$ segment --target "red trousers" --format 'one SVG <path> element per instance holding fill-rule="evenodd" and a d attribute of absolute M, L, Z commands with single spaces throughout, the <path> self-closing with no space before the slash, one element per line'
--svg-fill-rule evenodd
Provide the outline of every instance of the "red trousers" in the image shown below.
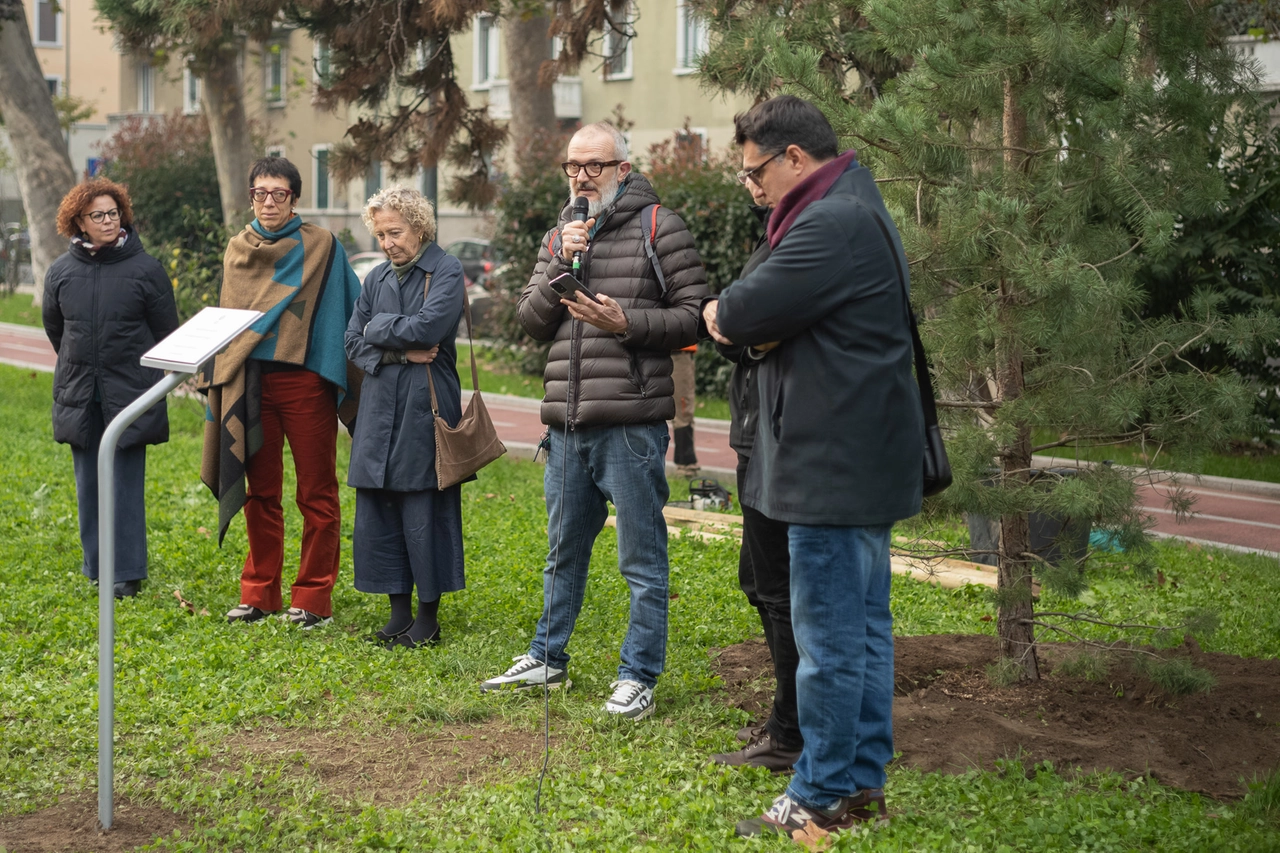
<path fill-rule="evenodd" d="M 281 586 L 284 557 L 284 524 L 282 504 L 284 442 L 287 438 L 294 460 L 296 475 L 296 502 L 303 517 L 303 532 L 299 565 L 290 605 L 327 618 L 332 614 L 331 594 L 338 574 L 341 537 L 340 506 L 336 468 L 337 413 L 334 386 L 308 370 L 263 373 L 261 415 L 264 444 L 247 465 L 247 499 L 244 509 L 249 550 L 241 579 L 241 602 L 272 613 L 282 608 Z"/>

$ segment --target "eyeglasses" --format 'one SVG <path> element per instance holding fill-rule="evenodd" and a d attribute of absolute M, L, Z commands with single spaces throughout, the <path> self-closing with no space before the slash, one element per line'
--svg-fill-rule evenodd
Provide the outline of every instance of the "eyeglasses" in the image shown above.
<path fill-rule="evenodd" d="M 618 160 L 602 162 L 595 161 L 583 164 L 568 162 L 562 163 L 561 166 L 566 176 L 573 178 L 578 176 L 580 171 L 584 172 L 589 178 L 596 178 L 601 175 L 605 167 L 611 167 L 619 165 L 622 161 Z"/>
<path fill-rule="evenodd" d="M 759 173 L 768 165 L 779 157 L 785 155 L 785 150 L 774 155 L 755 167 L 735 173 L 735 179 L 744 185 L 749 181 L 755 183 L 757 187 L 760 187 L 759 178 Z"/>
<path fill-rule="evenodd" d="M 106 219 L 113 221 L 118 221 L 121 217 L 121 212 L 117 207 L 106 211 L 93 211 L 82 215 L 90 219 L 93 223 L 98 224 L 102 223 Z"/>
<path fill-rule="evenodd" d="M 292 191 L 287 189 L 281 189 L 269 190 L 262 188 L 250 188 L 250 196 L 253 202 L 259 204 L 264 203 L 269 195 L 277 204 L 282 205 L 286 203 L 293 195 Z"/>

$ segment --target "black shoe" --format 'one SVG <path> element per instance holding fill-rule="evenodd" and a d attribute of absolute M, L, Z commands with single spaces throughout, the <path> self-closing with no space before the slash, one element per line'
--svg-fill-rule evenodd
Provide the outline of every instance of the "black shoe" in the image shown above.
<path fill-rule="evenodd" d="M 766 768 L 775 773 L 784 773 L 791 772 L 801 753 L 801 749 L 789 749 L 779 744 L 770 732 L 764 731 L 761 735 L 752 740 L 743 748 L 734 752 L 711 755 L 711 761 L 718 764 L 733 766 L 753 766 Z"/>
<path fill-rule="evenodd" d="M 396 636 L 384 644 L 386 649 L 403 648 L 414 650 L 428 646 L 436 646 L 441 644 L 442 640 L 441 628 L 437 627 L 436 632 L 420 641 L 415 641 L 408 635 L 407 631 Z"/>
<path fill-rule="evenodd" d="M 737 740 L 744 743 L 748 743 L 759 738 L 766 733 L 766 725 L 762 723 L 760 724 L 755 724 L 739 729 L 735 736 Z"/>
<path fill-rule="evenodd" d="M 408 631 L 412 624 L 411 622 L 410 625 L 403 629 L 393 633 L 389 633 L 382 629 L 377 630 L 365 638 L 367 641 L 375 644 L 386 645 L 394 640 Z"/>
<path fill-rule="evenodd" d="M 141 581 L 139 580 L 116 582 L 113 589 L 115 598 L 119 600 L 128 597 L 136 597 L 140 591 Z"/>

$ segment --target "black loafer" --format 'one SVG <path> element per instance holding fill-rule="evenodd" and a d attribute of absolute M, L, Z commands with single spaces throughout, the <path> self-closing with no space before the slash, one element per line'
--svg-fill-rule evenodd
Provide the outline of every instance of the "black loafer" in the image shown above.
<path fill-rule="evenodd" d="M 115 598 L 121 600 L 127 597 L 136 597 L 140 591 L 141 581 L 139 580 L 116 582 L 113 589 Z"/>
<path fill-rule="evenodd" d="M 430 636 L 420 641 L 414 641 L 407 633 L 402 633 L 386 643 L 385 647 L 389 649 L 393 649 L 398 647 L 412 650 L 422 648 L 428 646 L 438 646 L 442 641 L 441 629 L 437 627 L 436 631 Z"/>
<path fill-rule="evenodd" d="M 365 638 L 369 642 L 376 644 L 387 645 L 408 631 L 412 623 L 404 629 L 394 633 L 388 633 L 382 629 L 377 630 Z"/>

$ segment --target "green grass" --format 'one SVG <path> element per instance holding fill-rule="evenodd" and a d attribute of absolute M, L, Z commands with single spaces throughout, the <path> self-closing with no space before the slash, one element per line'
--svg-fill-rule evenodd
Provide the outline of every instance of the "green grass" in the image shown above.
<path fill-rule="evenodd" d="M 668 666 L 658 688 L 659 715 L 639 725 L 620 725 L 600 713 L 625 627 L 626 589 L 616 570 L 616 537 L 607 528 L 596 545 L 585 605 L 572 643 L 574 689 L 552 701 L 553 750 L 541 815 L 533 813 L 536 761 L 394 807 L 340 794 L 289 759 L 238 750 L 245 733 L 270 729 L 286 743 L 291 730 L 424 736 L 444 724 L 489 723 L 539 733 L 543 706 L 532 697 L 480 697 L 476 684 L 523 651 L 539 611 L 547 529 L 539 465 L 501 459 L 463 490 L 468 590 L 446 596 L 440 611 L 447 644 L 425 653 L 391 655 L 360 640 L 385 620 L 385 598 L 354 592 L 347 548 L 335 594 L 335 625 L 307 636 L 276 623 L 228 627 L 220 615 L 236 603 L 246 540 L 237 519 L 222 550 L 208 533 L 216 526 L 216 504 L 198 481 L 201 411 L 193 401 L 171 401 L 174 439 L 148 453 L 148 501 L 151 577 L 141 596 L 117 609 L 117 794 L 179 812 L 193 825 L 189 834 L 159 841 L 161 850 L 794 850 L 790 841 L 734 842 L 733 823 L 763 808 L 785 783 L 764 772 L 714 769 L 705 756 L 732 747 L 732 732 L 747 719 L 721 699 L 706 650 L 758 635 L 758 623 L 736 586 L 736 548 L 728 542 L 672 541 L 672 593 Z M 37 809 L 78 791 L 92 798 L 96 771 L 96 597 L 81 576 L 70 452 L 50 439 L 50 377 L 0 366 L 0 433 L 5 463 L 0 495 L 0 816 Z M 1274 804 L 1225 804 L 1109 773 L 1079 778 L 1010 764 L 998 771 L 951 776 L 891 768 L 888 788 L 896 822 L 885 831 L 842 838 L 834 849 L 890 851 L 1275 851 Z M 1212 601 L 1223 611 L 1223 630 L 1201 642 L 1207 650 L 1280 656 L 1279 577 L 1273 561 L 1161 545 L 1159 565 L 1179 585 L 1150 586 L 1114 561 L 1089 606 L 1106 615 L 1140 610 L 1154 618 Z M 993 631 L 987 596 L 975 590 L 949 591 L 894 577 L 893 604 L 899 634 Z M 287 553 L 297 554 L 300 520 L 289 504 Z M 350 542 L 353 492 L 343 486 L 344 542 Z M 178 588 L 206 616 L 184 614 L 171 594 Z M 345 472 L 349 441 L 341 439 L 339 468 Z M 952 521 L 938 535 L 959 535 Z"/>
<path fill-rule="evenodd" d="M 41 326 L 40 309 L 32 305 L 33 299 L 32 295 L 16 293 L 9 295 L 0 295 L 0 322 L 34 326 Z"/>
<path fill-rule="evenodd" d="M 1087 448 L 1055 448 L 1045 451 L 1044 455 L 1093 461 L 1111 460 L 1122 465 L 1140 466 L 1149 464 L 1158 469 L 1269 482 L 1280 483 L 1280 439 L 1273 436 L 1268 446 L 1251 447 L 1247 452 L 1229 453 L 1208 453 L 1198 456 L 1191 456 L 1174 449 L 1167 449 L 1147 460 L 1139 446 L 1130 444 Z"/>

